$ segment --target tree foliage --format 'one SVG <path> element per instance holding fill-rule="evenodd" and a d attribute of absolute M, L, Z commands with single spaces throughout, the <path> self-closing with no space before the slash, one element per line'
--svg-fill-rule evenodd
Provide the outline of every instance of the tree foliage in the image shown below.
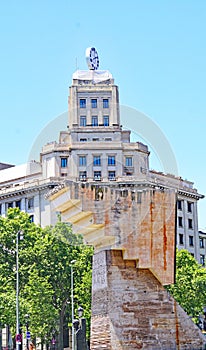
<path fill-rule="evenodd" d="M 186 250 L 177 250 L 176 259 L 176 281 L 174 285 L 169 285 L 168 289 L 175 299 L 190 316 L 197 320 L 199 315 L 203 314 L 203 307 L 206 306 L 206 269 L 200 265 L 190 253 Z"/>
<path fill-rule="evenodd" d="M 29 328 L 33 337 L 39 337 L 45 341 L 49 341 L 54 333 L 58 336 L 59 349 L 63 348 L 63 324 L 71 322 L 71 261 L 75 261 L 73 269 L 74 273 L 74 290 L 75 312 L 80 304 L 85 310 L 85 315 L 88 325 L 90 320 L 91 298 L 91 260 L 93 252 L 91 248 L 83 244 L 82 237 L 73 234 L 70 226 L 60 221 L 53 227 L 46 227 L 45 230 L 31 222 L 28 215 L 17 208 L 9 210 L 6 218 L 0 217 L 0 324 L 9 324 L 15 334 L 16 312 L 16 235 L 21 230 L 24 236 L 23 240 L 19 240 L 19 274 L 20 286 L 19 290 L 20 312 L 20 322 L 23 326 L 25 323 L 24 315 L 29 313 Z"/>

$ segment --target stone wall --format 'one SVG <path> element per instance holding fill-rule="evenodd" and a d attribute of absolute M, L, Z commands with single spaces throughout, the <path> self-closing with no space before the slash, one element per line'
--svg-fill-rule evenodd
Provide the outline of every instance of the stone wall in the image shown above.
<path fill-rule="evenodd" d="M 137 269 L 135 260 L 123 260 L 122 250 L 108 250 L 94 254 L 93 271 L 92 321 L 91 336 L 91 350 L 134 350 L 138 349 L 155 350 L 181 350 L 192 349 L 190 350 L 204 349 L 205 338 L 189 317 L 167 292 L 149 269 Z"/>

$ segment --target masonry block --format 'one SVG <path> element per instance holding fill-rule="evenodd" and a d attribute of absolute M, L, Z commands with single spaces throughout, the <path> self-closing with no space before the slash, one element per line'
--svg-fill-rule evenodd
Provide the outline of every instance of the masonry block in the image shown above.
<path fill-rule="evenodd" d="M 155 350 L 196 350 L 204 349 L 205 339 L 200 331 L 184 311 L 168 293 L 149 269 L 141 269 L 135 266 L 135 261 L 124 261 L 122 250 L 107 250 L 95 254 L 93 264 L 93 282 L 92 305 L 91 350 L 134 350 L 138 349 Z"/>

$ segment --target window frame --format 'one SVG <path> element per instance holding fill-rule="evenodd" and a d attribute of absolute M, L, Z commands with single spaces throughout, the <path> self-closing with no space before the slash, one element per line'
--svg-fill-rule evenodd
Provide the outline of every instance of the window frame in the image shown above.
<path fill-rule="evenodd" d="M 86 180 L 87 178 L 87 171 L 79 171 L 79 179 L 82 180 Z"/>
<path fill-rule="evenodd" d="M 184 236 L 181 232 L 179 235 L 179 244 L 182 245 L 184 244 Z"/>
<path fill-rule="evenodd" d="M 104 115 L 103 118 L 103 126 L 109 126 L 109 115 Z"/>
<path fill-rule="evenodd" d="M 115 180 L 116 178 L 116 171 L 112 170 L 114 171 L 108 171 L 108 179 L 111 180 Z M 111 173 L 113 173 L 113 176 L 111 176 Z"/>
<path fill-rule="evenodd" d="M 68 157 L 61 157 L 61 168 L 67 168 L 68 164 Z"/>
<path fill-rule="evenodd" d="M 86 99 L 84 98 L 80 98 L 79 103 L 79 107 L 82 108 L 86 108 Z"/>
<path fill-rule="evenodd" d="M 188 218 L 188 229 L 193 229 L 193 220 L 190 218 Z"/>
<path fill-rule="evenodd" d="M 91 108 L 97 108 L 97 98 L 91 98 Z"/>
<path fill-rule="evenodd" d="M 191 235 L 189 235 L 189 246 L 191 247 L 192 246 L 193 248 L 194 244 L 194 237 Z"/>
<path fill-rule="evenodd" d="M 187 209 L 188 213 L 192 213 L 193 211 L 193 202 L 189 202 L 188 200 L 187 205 Z"/>
<path fill-rule="evenodd" d="M 28 210 L 35 208 L 34 207 L 34 196 L 32 197 L 27 198 L 27 206 Z"/>
<path fill-rule="evenodd" d="M 205 255 L 204 254 L 200 254 L 200 264 L 203 266 L 205 266 Z"/>
<path fill-rule="evenodd" d="M 86 166 L 87 162 L 87 159 L 85 155 L 79 155 L 79 167 L 83 167 Z"/>
<path fill-rule="evenodd" d="M 201 249 L 205 247 L 205 243 L 204 245 L 205 241 L 204 243 L 204 238 L 202 237 L 199 238 L 200 247 Z"/>
<path fill-rule="evenodd" d="M 131 156 L 125 156 L 125 166 L 128 167 L 133 167 L 133 157 Z"/>
<path fill-rule="evenodd" d="M 177 200 L 177 208 L 178 210 L 182 210 L 182 209 L 183 205 L 182 207 L 183 201 L 184 200 Z"/>
<path fill-rule="evenodd" d="M 183 217 L 182 216 L 178 216 L 178 227 L 183 227 Z"/>
<path fill-rule="evenodd" d="M 19 200 L 16 200 L 15 203 L 15 207 L 19 208 L 21 211 L 21 206 L 22 202 L 20 198 Z"/>
<path fill-rule="evenodd" d="M 87 124 L 87 120 L 86 116 L 82 116 L 84 115 L 80 116 L 80 126 L 85 127 Z"/>
<path fill-rule="evenodd" d="M 91 122 L 92 126 L 93 127 L 99 126 L 98 125 L 98 116 L 96 115 L 94 116 L 92 116 L 92 124 Z"/>
<path fill-rule="evenodd" d="M 116 159 L 115 155 L 108 155 L 108 161 L 107 162 L 108 166 L 115 166 L 116 164 Z"/>
<path fill-rule="evenodd" d="M 109 99 L 107 98 L 103 98 L 103 108 L 109 108 Z"/>
<path fill-rule="evenodd" d="M 93 155 L 93 166 L 101 166 L 101 156 L 99 155 Z"/>
<path fill-rule="evenodd" d="M 93 176 L 94 180 L 101 180 L 102 174 L 101 170 L 96 170 L 95 172 L 94 170 Z M 98 176 L 97 174 L 98 172 Z"/>

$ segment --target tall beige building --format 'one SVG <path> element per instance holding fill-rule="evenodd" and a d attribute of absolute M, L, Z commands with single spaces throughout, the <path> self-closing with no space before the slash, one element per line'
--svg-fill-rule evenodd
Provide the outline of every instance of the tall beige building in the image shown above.
<path fill-rule="evenodd" d="M 54 193 L 67 183 L 91 183 L 116 188 L 138 186 L 139 191 L 146 186 L 151 188 L 168 189 L 175 189 L 177 198 L 176 221 L 176 242 L 178 247 L 188 249 L 198 261 L 204 264 L 205 256 L 201 247 L 205 244 L 205 237 L 198 234 L 198 222 L 197 203 L 203 196 L 193 187 L 193 183 L 176 176 L 149 170 L 149 151 L 148 146 L 140 142 L 130 142 L 130 131 L 124 130 L 121 125 L 118 88 L 115 84 L 110 71 L 86 70 L 88 71 L 76 71 L 73 75 L 72 84 L 69 90 L 69 126 L 68 130 L 60 132 L 59 142 L 52 142 L 43 146 L 39 161 L 35 161 L 25 164 L 0 170 L 0 214 L 5 216 L 9 207 L 18 207 L 22 210 L 28 212 L 32 221 L 43 226 L 55 224 L 57 215 L 48 198 L 48 193 Z"/>

